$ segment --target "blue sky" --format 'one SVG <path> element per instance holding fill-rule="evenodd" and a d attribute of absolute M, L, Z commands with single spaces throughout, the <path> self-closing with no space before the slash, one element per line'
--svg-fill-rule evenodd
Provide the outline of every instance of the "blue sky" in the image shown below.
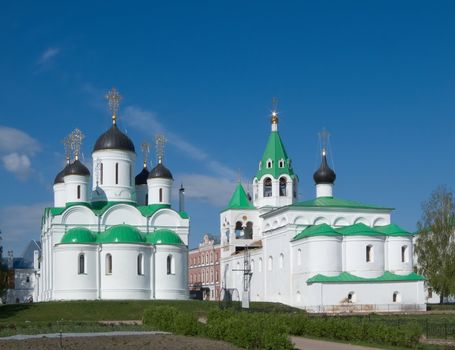
<path fill-rule="evenodd" d="M 253 1 L 95 2 L 68 2 L 6 2 L 0 12 L 0 220 L 5 250 L 12 249 L 19 254 L 29 238 L 39 238 L 40 218 L 44 207 L 52 204 L 52 182 L 64 162 L 62 138 L 77 126 L 86 134 L 82 149 L 86 164 L 90 163 L 91 149 L 97 137 L 110 126 L 110 116 L 103 96 L 114 84 L 123 96 L 119 125 L 134 140 L 137 150 L 143 140 L 151 141 L 156 131 L 167 134 L 166 164 L 172 171 L 177 184 L 183 182 L 187 190 L 187 209 L 192 219 L 190 246 L 195 246 L 205 232 L 218 234 L 219 211 L 228 201 L 239 171 L 245 184 L 254 176 L 270 130 L 269 115 L 273 95 L 279 99 L 280 133 L 300 179 L 300 199 L 314 198 L 313 174 L 319 163 L 317 134 L 324 126 L 331 132 L 332 158 L 337 177 L 334 193 L 337 197 L 394 207 L 393 222 L 413 231 L 420 216 L 420 204 L 438 184 L 453 186 L 455 166 L 452 158 L 455 102 L 455 3 L 447 1 L 291 1 L 285 2 Z"/>

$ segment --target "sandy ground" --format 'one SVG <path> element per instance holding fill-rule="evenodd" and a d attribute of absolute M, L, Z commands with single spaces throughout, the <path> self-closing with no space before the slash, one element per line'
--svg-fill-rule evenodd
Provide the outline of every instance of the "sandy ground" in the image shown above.
<path fill-rule="evenodd" d="M 0 340 L 0 350 L 58 350 L 62 349 L 71 350 L 136 350 L 140 349 L 149 350 L 178 350 L 182 349 L 197 350 L 201 349 L 216 350 L 235 350 L 239 348 L 223 342 L 194 337 L 189 337 L 170 335 L 143 335 L 139 336 L 110 336 L 88 337 L 66 338 L 62 338 L 62 348 L 60 345 L 60 339 L 56 338 L 26 339 L 28 340 Z"/>
<path fill-rule="evenodd" d="M 315 350 L 374 350 L 379 348 L 368 347 L 349 344 L 337 343 L 319 340 L 310 339 L 306 338 L 298 337 L 291 337 L 291 341 L 293 342 L 296 349 Z"/>

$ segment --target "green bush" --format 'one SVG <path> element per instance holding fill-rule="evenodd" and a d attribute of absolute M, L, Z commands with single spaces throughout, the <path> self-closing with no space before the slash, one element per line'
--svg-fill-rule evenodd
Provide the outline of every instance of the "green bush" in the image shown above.
<path fill-rule="evenodd" d="M 417 345 L 422 332 L 416 323 L 410 323 L 404 324 L 399 327 L 388 325 L 381 322 L 371 321 L 367 319 L 350 317 L 324 316 L 308 316 L 304 314 L 294 314 L 282 318 L 283 322 L 287 323 L 290 334 L 300 336 L 307 336 L 346 341 L 362 341 L 370 343 L 398 346 L 413 347 Z"/>

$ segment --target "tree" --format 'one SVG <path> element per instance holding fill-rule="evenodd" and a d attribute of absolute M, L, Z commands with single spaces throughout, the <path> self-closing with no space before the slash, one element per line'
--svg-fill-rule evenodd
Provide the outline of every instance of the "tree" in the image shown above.
<path fill-rule="evenodd" d="M 444 186 L 438 186 L 431 194 L 428 200 L 422 202 L 422 213 L 421 220 L 417 223 L 418 231 L 415 248 L 418 265 L 418 271 L 426 277 L 430 286 L 440 295 L 440 303 L 442 303 L 444 297 L 455 294 L 455 202 L 453 193 Z"/>

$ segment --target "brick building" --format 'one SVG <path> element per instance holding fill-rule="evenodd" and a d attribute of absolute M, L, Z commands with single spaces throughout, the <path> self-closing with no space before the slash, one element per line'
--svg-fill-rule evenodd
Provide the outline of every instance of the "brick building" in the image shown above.
<path fill-rule="evenodd" d="M 191 297 L 196 299 L 211 300 L 219 300 L 221 287 L 220 264 L 220 244 L 212 235 L 205 234 L 202 241 L 197 248 L 190 250 L 188 256 L 189 261 L 188 262 L 188 286 Z"/>

